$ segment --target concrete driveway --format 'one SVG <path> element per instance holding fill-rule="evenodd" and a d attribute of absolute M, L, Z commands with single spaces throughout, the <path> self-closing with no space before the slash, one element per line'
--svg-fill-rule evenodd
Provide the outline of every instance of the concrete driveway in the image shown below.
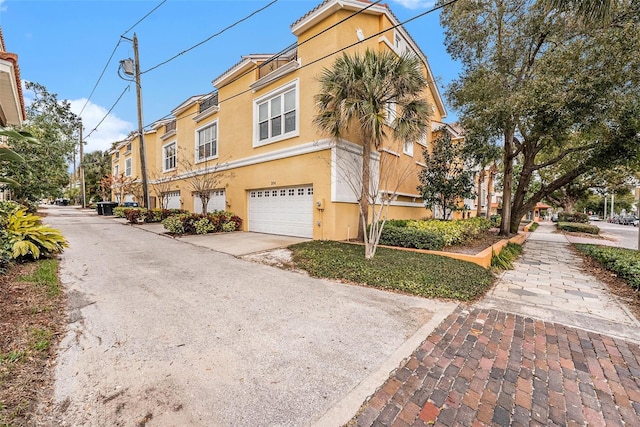
<path fill-rule="evenodd" d="M 310 278 L 305 275 L 255 263 L 117 223 L 109 218 L 70 212 L 68 207 L 49 207 L 47 223 L 62 230 L 71 245 L 62 257 L 61 276 L 69 297 L 69 327 L 59 349 L 55 380 L 54 411 L 42 424 L 55 425 L 145 425 L 268 426 L 341 425 L 353 416 L 361 404 L 454 308 L 454 304 Z"/>
<path fill-rule="evenodd" d="M 179 240 L 216 251 L 236 256 L 241 256 L 264 251 L 286 247 L 296 243 L 308 241 L 311 239 L 295 237 L 251 232 L 234 232 L 230 233 L 220 233 L 201 235 L 188 235 L 177 237 Z M 135 227 L 158 234 L 166 234 L 166 230 L 160 223 L 153 223 L 151 224 L 140 224 Z"/>

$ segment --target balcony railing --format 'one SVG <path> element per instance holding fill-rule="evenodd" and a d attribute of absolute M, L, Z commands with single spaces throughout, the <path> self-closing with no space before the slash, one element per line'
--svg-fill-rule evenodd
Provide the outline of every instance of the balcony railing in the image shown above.
<path fill-rule="evenodd" d="M 268 60 L 262 63 L 258 68 L 258 79 L 259 79 L 274 71 L 283 66 L 293 61 L 297 60 L 297 44 L 293 44 L 278 54 L 274 56 Z"/>
<path fill-rule="evenodd" d="M 199 113 L 201 113 L 210 108 L 218 105 L 218 93 L 216 92 L 209 97 L 201 101 L 199 105 Z"/>

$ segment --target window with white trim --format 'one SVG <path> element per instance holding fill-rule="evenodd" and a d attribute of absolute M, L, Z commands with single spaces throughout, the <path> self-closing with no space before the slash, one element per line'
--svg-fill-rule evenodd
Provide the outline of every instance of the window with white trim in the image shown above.
<path fill-rule="evenodd" d="M 255 136 L 256 140 L 254 146 L 258 146 L 263 145 L 297 135 L 298 131 L 298 106 L 297 83 L 288 86 L 269 96 L 255 101 Z"/>
<path fill-rule="evenodd" d="M 113 173 L 114 177 L 117 177 L 119 173 L 119 165 L 114 165 Z"/>
<path fill-rule="evenodd" d="M 411 156 L 415 155 L 414 154 L 414 142 L 412 141 L 405 141 L 403 146 L 403 150 L 404 154 Z"/>
<path fill-rule="evenodd" d="M 385 107 L 386 113 L 386 123 L 391 126 L 394 122 L 397 116 L 397 104 L 394 102 L 387 102 Z"/>
<path fill-rule="evenodd" d="M 132 172 L 132 160 L 131 158 L 127 158 L 126 160 L 125 158 L 125 176 L 131 176 Z"/>
<path fill-rule="evenodd" d="M 163 146 L 163 171 L 168 171 L 172 170 L 176 168 L 177 152 L 177 143 L 174 141 L 170 143 Z"/>
<path fill-rule="evenodd" d="M 217 120 L 215 122 L 197 130 L 196 143 L 196 161 L 202 161 L 217 157 Z"/>

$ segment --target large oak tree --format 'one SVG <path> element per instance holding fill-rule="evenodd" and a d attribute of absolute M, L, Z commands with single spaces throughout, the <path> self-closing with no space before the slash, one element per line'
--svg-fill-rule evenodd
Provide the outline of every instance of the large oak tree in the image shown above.
<path fill-rule="evenodd" d="M 630 0 L 620 0 L 608 11 L 606 22 L 581 10 L 558 10 L 549 7 L 550 1 L 514 0 L 492 0 L 486 1 L 461 0 L 444 9 L 441 18 L 445 28 L 447 49 L 453 58 L 462 62 L 463 70 L 460 76 L 449 88 L 448 93 L 452 103 L 461 113 L 462 124 L 471 137 L 499 140 L 503 148 L 503 218 L 501 234 L 516 233 L 521 217 L 548 195 L 573 182 L 577 178 L 593 171 L 622 167 L 632 170 L 638 167 L 640 146 L 640 102 L 637 88 L 640 82 L 640 30 L 639 22 L 640 5 Z M 514 177 L 514 164 L 519 172 Z M 552 167 L 555 173 L 545 173 Z"/>

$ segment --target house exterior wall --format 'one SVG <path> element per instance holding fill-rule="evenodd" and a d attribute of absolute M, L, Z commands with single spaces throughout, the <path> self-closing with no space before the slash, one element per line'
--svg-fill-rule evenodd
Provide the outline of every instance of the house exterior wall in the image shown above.
<path fill-rule="evenodd" d="M 312 12 L 291 26 L 297 38 L 297 64 L 290 64 L 260 79 L 257 67 L 270 57 L 262 55 L 249 55 L 214 81 L 219 105 L 200 113 L 199 104 L 210 94 L 191 97 L 172 112 L 176 122 L 175 131 L 167 132 L 165 120 L 155 125 L 153 135 L 145 136 L 149 181 L 171 180 L 170 191 L 180 191 L 181 208 L 194 211 L 194 199 L 188 174 L 214 166 L 228 175 L 221 184 L 225 191 L 227 209 L 242 217 L 244 230 L 250 230 L 248 196 L 252 190 L 273 189 L 305 185 L 313 185 L 313 238 L 338 240 L 357 235 L 358 207 L 355 198 L 344 200 L 337 199 L 334 160 L 335 142 L 319 132 L 312 122 L 316 113 L 314 95 L 319 92 L 318 76 L 333 64 L 338 55 L 327 56 L 366 37 L 375 36 L 345 51 L 349 53 L 388 50 L 401 54 L 412 42 L 406 34 L 392 28 L 394 19 L 384 6 L 372 7 L 370 13 L 362 13 L 346 20 L 334 28 L 329 28 L 355 13 L 353 7 L 363 8 L 370 3 L 351 0 L 345 2 L 329 1 L 319 8 L 322 14 Z M 405 218 L 418 219 L 428 216 L 417 191 L 419 170 L 422 162 L 422 148 L 432 140 L 430 128 L 424 141 L 414 141 L 412 156 L 405 153 L 402 145 L 390 140 L 383 143 L 381 156 L 395 157 L 400 168 L 411 167 L 412 173 L 399 189 L 399 195 L 390 208 L 388 218 Z M 296 108 L 296 127 L 289 137 L 263 144 L 257 141 L 256 126 L 258 111 L 257 104 L 286 89 L 295 88 Z M 197 131 L 215 123 L 217 127 L 217 156 L 205 162 L 196 162 Z M 445 114 L 441 99 L 425 61 L 423 72 L 430 82 L 425 96 L 433 106 L 433 120 L 441 121 Z M 119 172 L 123 173 L 125 158 L 134 157 L 132 175 L 139 174 L 140 168 L 136 137 L 133 137 L 131 154 L 124 154 L 124 142 L 115 151 L 119 151 Z M 175 169 L 164 171 L 163 147 L 173 141 L 177 144 L 178 160 Z M 345 136 L 345 143 L 359 146 L 358 138 L 354 134 Z M 396 47 L 396 33 L 402 42 Z M 150 184 L 151 196 L 156 196 Z M 425 60 L 420 51 L 415 53 Z"/>

